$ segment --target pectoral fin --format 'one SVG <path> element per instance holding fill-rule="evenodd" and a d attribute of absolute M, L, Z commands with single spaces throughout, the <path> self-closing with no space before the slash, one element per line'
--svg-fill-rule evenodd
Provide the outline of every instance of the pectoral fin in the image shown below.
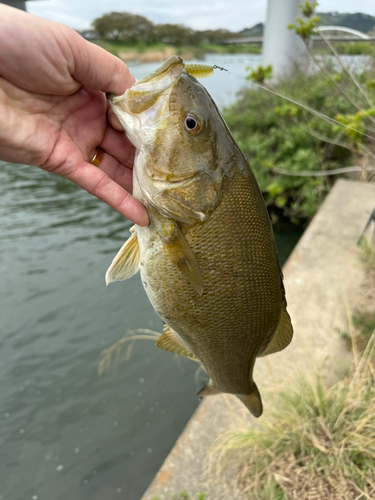
<path fill-rule="evenodd" d="M 165 324 L 163 333 L 157 340 L 155 345 L 160 348 L 186 357 L 194 361 L 200 361 L 188 349 L 181 341 L 171 328 Z"/>
<path fill-rule="evenodd" d="M 271 340 L 262 353 L 257 356 L 262 357 L 280 351 L 287 347 L 291 341 L 293 336 L 293 329 L 290 317 L 287 311 L 283 310 L 281 314 L 277 328 L 275 333 Z"/>
<path fill-rule="evenodd" d="M 203 289 L 203 282 L 198 260 L 189 246 L 177 223 L 169 219 L 165 219 L 158 229 L 158 233 L 160 237 L 164 249 L 168 255 L 171 261 L 185 276 L 201 295 Z"/>
<path fill-rule="evenodd" d="M 131 230 L 133 233 L 127 241 L 126 241 L 113 260 L 111 265 L 107 271 L 105 279 L 106 279 L 106 285 L 115 281 L 121 281 L 129 278 L 138 272 L 140 257 L 137 235 Z"/>

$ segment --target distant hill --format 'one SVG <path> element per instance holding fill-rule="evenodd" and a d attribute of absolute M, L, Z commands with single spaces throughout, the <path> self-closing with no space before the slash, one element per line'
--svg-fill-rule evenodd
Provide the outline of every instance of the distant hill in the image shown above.
<path fill-rule="evenodd" d="M 264 23 L 259 23 L 250 28 L 246 28 L 238 33 L 242 34 L 241 35 L 241 36 L 254 37 L 259 37 L 263 36 L 264 28 Z"/>
<path fill-rule="evenodd" d="M 352 14 L 348 13 L 328 12 L 327 13 L 317 12 L 316 15 L 320 17 L 319 25 L 329 25 L 342 26 L 358 30 L 362 32 L 367 33 L 375 29 L 375 16 L 361 13 L 356 13 Z M 240 32 L 241 36 L 257 37 L 262 36 L 264 31 L 264 23 L 259 23 L 250 28 L 246 28 Z"/>
<path fill-rule="evenodd" d="M 342 26 L 358 30 L 364 33 L 368 33 L 375 28 L 375 17 L 367 14 L 359 13 L 353 13 L 355 14 L 333 12 L 325 13 L 318 13 L 317 14 L 320 18 L 319 25 L 329 25 Z"/>

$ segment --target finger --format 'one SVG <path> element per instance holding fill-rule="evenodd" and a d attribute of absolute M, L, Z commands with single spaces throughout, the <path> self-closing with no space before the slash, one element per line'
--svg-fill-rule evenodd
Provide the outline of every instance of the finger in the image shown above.
<path fill-rule="evenodd" d="M 124 132 L 120 132 L 116 130 L 109 126 L 107 126 L 103 140 L 99 146 L 110 155 L 114 157 L 119 162 L 127 167 L 132 168 L 134 162 L 135 148 L 129 140 Z"/>
<path fill-rule="evenodd" d="M 121 124 L 118 119 L 113 112 L 111 108 L 109 108 L 109 109 L 107 112 L 107 120 L 113 128 L 119 131 L 123 131 L 124 130 Z"/>
<path fill-rule="evenodd" d="M 118 58 L 97 45 L 89 42 L 84 39 L 73 30 L 71 30 L 69 41 L 70 48 L 74 59 L 74 68 L 71 74 L 75 80 L 93 89 L 120 95 L 133 85 L 135 79 L 131 74 L 127 66 Z"/>
<path fill-rule="evenodd" d="M 105 152 L 103 158 L 98 167 L 101 170 L 129 193 L 132 193 L 133 181 L 133 170 L 125 166 L 119 162 L 113 157 Z"/>
<path fill-rule="evenodd" d="M 102 170 L 88 163 L 83 163 L 66 177 L 67 178 L 90 193 L 106 203 L 131 221 L 140 226 L 145 226 L 149 224 L 149 219 L 145 207 L 128 192 L 113 180 Z"/>

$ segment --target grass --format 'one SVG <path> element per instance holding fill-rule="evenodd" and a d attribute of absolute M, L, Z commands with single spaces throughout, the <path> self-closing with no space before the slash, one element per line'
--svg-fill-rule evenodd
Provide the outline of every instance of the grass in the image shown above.
<path fill-rule="evenodd" d="M 112 345 L 101 352 L 97 372 L 99 376 L 111 368 L 116 369 L 121 360 L 121 355 L 124 345 L 127 344 L 125 359 L 126 360 L 130 359 L 131 352 L 136 340 L 151 340 L 155 342 L 161 334 L 160 332 L 156 332 L 148 329 L 137 329 L 135 330 L 128 330 L 122 338 L 117 341 Z"/>
<path fill-rule="evenodd" d="M 373 55 L 373 44 L 368 42 L 334 42 L 333 44 L 338 53 L 344 55 Z M 330 54 L 330 52 L 325 45 L 320 44 L 316 43 L 314 47 L 314 50 L 321 53 L 326 54 L 326 53 Z"/>
<path fill-rule="evenodd" d="M 171 500 L 193 500 L 192 497 L 190 497 L 186 491 L 184 491 L 179 494 L 170 496 Z M 197 499 L 198 500 L 206 500 L 206 494 L 204 493 L 200 493 L 202 494 L 198 494 Z M 155 497 L 151 500 L 160 500 L 160 498 L 159 497 Z"/>
<path fill-rule="evenodd" d="M 232 485 L 243 492 L 248 500 L 287 500 L 296 498 L 300 500 L 316 500 L 326 498 L 332 500 L 351 499 L 362 500 L 375 498 L 375 367 L 372 363 L 375 338 L 374 332 L 363 354 L 357 359 L 350 377 L 328 388 L 320 377 L 308 378 L 303 376 L 290 388 L 273 395 L 274 411 L 260 421 L 261 428 L 257 430 L 247 428 L 222 435 L 213 445 L 210 458 L 210 472 L 216 477 L 228 476 Z"/>
<path fill-rule="evenodd" d="M 342 337 L 347 343 L 349 349 L 356 353 L 361 353 L 365 350 L 372 335 L 375 329 L 375 309 L 372 308 L 372 292 L 366 301 L 367 305 L 356 308 L 351 315 L 351 326 L 350 333 L 338 330 Z M 373 242 L 368 238 L 363 238 L 361 242 L 361 259 L 365 267 L 370 289 L 373 289 L 375 284 L 375 247 Z"/>
<path fill-rule="evenodd" d="M 370 240 L 372 239 L 367 238 L 363 238 L 361 244 L 361 258 L 366 267 L 367 271 L 374 272 L 375 272 L 375 245 L 373 241 Z"/>
<path fill-rule="evenodd" d="M 347 343 L 349 349 L 360 353 L 365 350 L 372 335 L 375 329 L 375 310 L 371 311 L 359 309 L 354 309 L 351 319 L 351 324 L 352 328 L 350 333 L 340 331 L 342 337 Z"/>

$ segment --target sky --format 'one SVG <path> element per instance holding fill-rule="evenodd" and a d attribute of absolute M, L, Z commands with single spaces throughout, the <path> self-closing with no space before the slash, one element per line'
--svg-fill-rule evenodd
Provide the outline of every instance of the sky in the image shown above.
<path fill-rule="evenodd" d="M 95 18 L 112 11 L 123 12 L 128 12 L 145 16 L 154 23 L 166 23 L 183 24 L 197 30 L 225 28 L 231 31 L 238 31 L 265 21 L 267 0 L 189 0 L 185 2 L 178 0 L 138 0 L 134 1 L 120 0 L 37 0 L 27 2 L 27 8 L 30 13 L 56 21 L 64 23 L 75 29 L 87 29 Z M 375 0 L 320 0 L 318 10 L 322 12 L 336 11 L 353 13 L 358 12 L 375 15 Z"/>

